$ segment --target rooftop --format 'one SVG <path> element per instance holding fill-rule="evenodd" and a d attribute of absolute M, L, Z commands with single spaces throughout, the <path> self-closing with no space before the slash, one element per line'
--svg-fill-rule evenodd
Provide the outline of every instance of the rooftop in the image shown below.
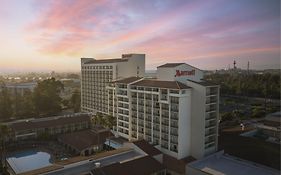
<path fill-rule="evenodd" d="M 23 83 L 10 83 L 6 84 L 6 87 L 11 88 L 17 88 L 15 87 L 22 88 L 32 88 L 36 86 L 37 84 L 37 82 L 27 82 Z"/>
<path fill-rule="evenodd" d="M 106 140 L 106 138 L 113 136 L 111 135 L 113 134 L 109 131 L 108 130 L 104 130 L 100 132 L 95 132 L 91 130 L 82 130 L 84 131 L 80 131 L 66 134 L 59 136 L 59 140 L 65 144 L 69 145 L 74 148 L 78 151 L 81 151 L 92 146 L 97 145 L 103 144 Z"/>
<path fill-rule="evenodd" d="M 194 157 L 190 156 L 187 157 L 179 160 L 175 158 L 168 155 L 164 154 L 163 159 L 163 163 L 167 168 L 168 169 L 176 172 L 180 174 L 184 174 L 185 172 L 185 170 L 186 164 L 196 160 Z"/>
<path fill-rule="evenodd" d="M 216 84 L 208 81 L 202 80 L 204 81 L 199 82 L 188 79 L 188 81 L 198 84 L 204 86 L 208 87 L 209 86 L 220 86 Z"/>
<path fill-rule="evenodd" d="M 258 175 L 279 175 L 279 171 L 259 164 L 248 161 L 224 154 L 222 151 L 217 153 L 200 160 L 188 164 L 188 166 L 195 168 L 213 175 L 223 175 L 221 174 L 230 175 L 247 175 L 251 174 Z"/>
<path fill-rule="evenodd" d="M 113 59 L 103 59 L 95 60 L 97 59 L 90 60 L 84 63 L 87 64 L 98 64 L 109 63 L 124 62 L 128 61 L 128 59 L 120 58 L 117 58 Z"/>
<path fill-rule="evenodd" d="M 166 63 L 166 64 L 158 66 L 157 68 L 164 68 L 162 67 L 169 68 L 176 67 L 180 65 L 184 64 L 186 63 Z"/>
<path fill-rule="evenodd" d="M 11 128 L 15 131 L 18 131 L 32 129 L 45 128 L 59 126 L 69 124 L 82 122 L 86 121 L 90 122 L 90 117 L 86 114 L 82 114 L 78 116 L 69 116 L 71 117 L 61 116 L 57 117 L 45 118 L 23 121 L 11 124 Z"/>
<path fill-rule="evenodd" d="M 129 77 L 127 78 L 126 78 L 114 81 L 114 83 L 127 84 L 129 84 L 138 80 L 143 79 L 140 77 Z"/>
<path fill-rule="evenodd" d="M 122 163 L 115 163 L 108 166 L 103 167 L 98 169 L 94 169 L 93 172 L 96 175 L 150 175 L 156 172 L 158 172 L 165 169 L 165 168 L 163 165 L 153 158 L 149 156 L 145 156 L 145 157 L 138 158 L 133 160 Z"/>
<path fill-rule="evenodd" d="M 154 80 L 150 80 L 146 79 L 148 80 L 142 80 L 132 84 L 133 85 L 139 86 L 152 87 L 162 88 L 175 89 L 189 89 L 190 87 L 185 85 L 185 84 L 175 81 L 163 81 L 152 79 Z"/>
<path fill-rule="evenodd" d="M 151 156 L 153 156 L 157 155 L 162 154 L 161 151 L 160 151 L 157 149 L 152 145 L 147 142 L 148 141 L 143 140 L 139 140 L 134 142 L 132 142 L 146 153 Z"/>
<path fill-rule="evenodd" d="M 202 70 L 189 64 L 185 63 L 168 63 L 161 65 L 156 68 L 173 68 L 184 64 L 185 65 L 186 65 L 195 69 L 201 70 L 202 72 Z"/>

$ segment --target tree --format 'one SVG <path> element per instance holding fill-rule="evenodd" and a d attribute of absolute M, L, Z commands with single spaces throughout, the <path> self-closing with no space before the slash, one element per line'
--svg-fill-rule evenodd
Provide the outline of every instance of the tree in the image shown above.
<path fill-rule="evenodd" d="M 71 107 L 73 108 L 74 112 L 80 112 L 81 100 L 81 98 L 80 91 L 76 89 L 73 93 L 70 100 L 71 102 Z"/>
<path fill-rule="evenodd" d="M 10 119 L 8 118 L 12 117 L 13 112 L 12 107 L 12 103 L 11 99 L 10 94 L 6 86 L 3 82 L 0 82 L 0 120 L 3 119 Z"/>
<path fill-rule="evenodd" d="M 221 91 L 222 95 L 240 95 L 265 98 L 280 99 L 280 73 L 276 74 L 275 73 L 253 74 L 238 74 L 226 73 L 224 74 L 215 74 L 207 75 L 206 74 L 205 79 L 214 83 L 217 84 L 221 85 Z"/>
<path fill-rule="evenodd" d="M 235 118 L 234 117 L 232 112 L 226 112 L 222 114 L 221 117 L 222 122 L 227 121 L 231 121 Z"/>
<path fill-rule="evenodd" d="M 24 95 L 20 95 L 16 94 L 14 99 L 13 100 L 14 112 L 14 116 L 17 118 L 26 118 L 35 116 L 35 112 L 33 100 L 32 96 L 32 92 L 29 90 L 26 91 L 22 94 Z"/>
<path fill-rule="evenodd" d="M 113 129 L 114 126 L 116 126 L 116 122 L 117 122 L 115 117 L 114 117 L 111 115 L 106 115 L 105 118 L 105 126 L 111 129 Z"/>
<path fill-rule="evenodd" d="M 116 118 L 111 115 L 105 115 L 98 112 L 95 116 L 94 119 L 94 124 L 99 125 L 101 125 L 110 129 L 112 129 L 114 125 L 115 127 L 116 125 Z"/>
<path fill-rule="evenodd" d="M 40 115 L 53 115 L 58 113 L 61 112 L 61 104 L 62 100 L 60 96 L 60 93 L 64 88 L 63 84 L 59 81 L 55 80 L 55 78 L 51 78 L 38 83 L 38 84 L 34 90 L 33 97 L 34 105 L 36 113 Z"/>
<path fill-rule="evenodd" d="M 106 124 L 105 123 L 105 119 L 103 115 L 104 114 L 102 114 L 98 112 L 97 112 L 93 119 L 95 125 L 100 125 L 105 126 Z"/>
<path fill-rule="evenodd" d="M 5 162 L 6 158 L 6 139 L 7 141 L 9 131 L 7 126 L 5 125 L 0 124 L 0 135 L 1 151 L 1 165 L 3 161 L 6 168 L 6 160 Z"/>
<path fill-rule="evenodd" d="M 266 113 L 266 111 L 261 107 L 254 107 L 252 110 L 252 117 L 254 118 L 258 118 L 265 117 Z"/>

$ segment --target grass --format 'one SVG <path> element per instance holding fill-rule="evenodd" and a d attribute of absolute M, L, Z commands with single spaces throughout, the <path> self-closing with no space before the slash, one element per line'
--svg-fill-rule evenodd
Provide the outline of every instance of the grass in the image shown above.
<path fill-rule="evenodd" d="M 240 136 L 241 132 L 242 131 L 233 130 L 235 131 L 231 131 L 225 132 L 220 133 L 219 142 L 219 148 L 220 150 L 224 149 L 226 153 L 235 156 L 251 161 L 271 167 L 280 170 L 280 145 L 263 141 L 263 140 L 256 138 L 252 138 Z"/>

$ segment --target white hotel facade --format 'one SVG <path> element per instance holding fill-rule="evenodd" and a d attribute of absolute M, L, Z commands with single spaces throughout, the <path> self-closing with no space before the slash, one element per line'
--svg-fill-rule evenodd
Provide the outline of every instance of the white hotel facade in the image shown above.
<path fill-rule="evenodd" d="M 203 71 L 199 69 L 184 63 L 168 63 L 161 66 L 157 67 L 157 78 L 144 78 L 145 55 L 135 54 L 128 54 L 119 59 L 105 60 L 81 59 L 82 75 L 82 91 L 81 95 L 82 101 L 81 105 L 83 112 L 99 112 L 112 115 L 117 118 L 116 130 L 117 134 L 130 140 L 134 140 L 145 139 L 163 152 L 178 159 L 184 158 L 188 156 L 192 156 L 198 159 L 216 151 L 218 146 L 218 125 L 219 103 L 219 86 L 203 81 Z M 104 79 L 100 74 L 107 74 L 107 70 L 103 67 L 109 66 L 110 70 L 109 77 Z M 118 67 L 120 63 L 125 64 L 121 66 L 126 70 L 119 72 L 120 68 Z M 95 85 L 100 81 L 104 82 L 103 86 Z M 102 77 L 102 79 L 98 80 L 88 77 Z M 97 105 L 96 101 L 100 101 L 102 105 Z M 120 61 L 123 59 L 127 61 Z"/>

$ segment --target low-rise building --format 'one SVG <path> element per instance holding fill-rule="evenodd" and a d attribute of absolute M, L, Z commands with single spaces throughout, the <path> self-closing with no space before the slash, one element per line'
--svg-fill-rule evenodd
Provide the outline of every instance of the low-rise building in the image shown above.
<path fill-rule="evenodd" d="M 92 126 L 91 125 L 90 115 L 85 113 L 80 113 L 82 114 L 77 114 L 65 116 L 59 116 L 44 118 L 27 120 L 18 122 L 14 122 L 9 125 L 8 125 L 11 129 L 11 135 L 13 140 L 22 140 L 32 138 L 36 138 L 42 136 L 49 136 L 56 135 L 64 133 L 72 132 L 81 130 L 88 129 Z"/>
<path fill-rule="evenodd" d="M 59 142 L 60 142 L 65 145 L 68 149 L 82 156 L 87 156 L 103 150 L 104 144 L 107 138 L 113 136 L 111 132 L 109 130 L 105 129 L 100 129 L 98 130 L 86 130 L 75 132 L 64 134 L 59 136 L 58 138 Z"/>
<path fill-rule="evenodd" d="M 37 86 L 37 82 L 28 82 L 26 83 L 19 83 L 7 84 L 6 87 L 12 95 L 23 95 L 25 92 L 30 91 L 28 92 L 33 92 L 34 88 Z"/>
<path fill-rule="evenodd" d="M 186 165 L 186 175 L 239 175 L 279 175 L 280 171 L 249 161 L 225 154 L 223 153 L 225 152 L 221 151 L 216 153 L 199 160 L 192 162 Z"/>

